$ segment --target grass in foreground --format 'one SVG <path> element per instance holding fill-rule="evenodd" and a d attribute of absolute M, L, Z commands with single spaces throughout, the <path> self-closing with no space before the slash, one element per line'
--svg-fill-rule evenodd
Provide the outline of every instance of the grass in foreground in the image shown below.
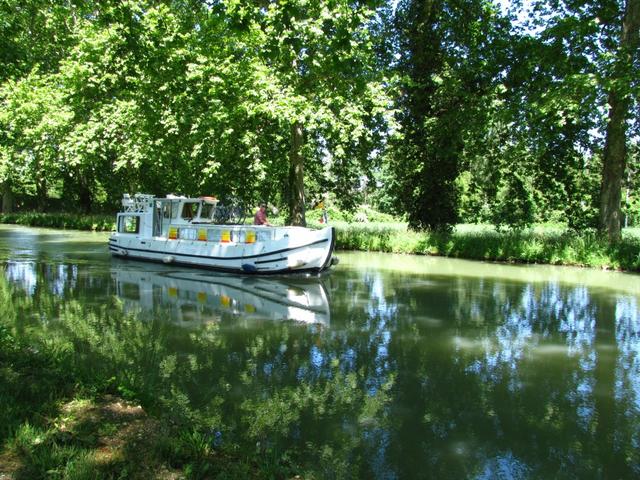
<path fill-rule="evenodd" d="M 12 480 L 65 479 L 71 480 L 134 479 L 268 478 L 274 471 L 272 466 L 262 464 L 263 460 L 255 455 L 241 455 L 233 443 L 227 447 L 216 445 L 214 437 L 199 430 L 195 424 L 179 424 L 168 415 L 149 415 L 137 402 L 125 400 L 114 386 L 105 385 L 100 376 L 86 377 L 72 349 L 62 348 L 58 341 L 44 341 L 35 337 L 29 340 L 16 338 L 4 318 L 0 323 L 0 447 L 0 479 Z M 275 468 L 279 474 L 287 474 L 288 466 Z M 1 297 L 8 292 L 0 292 Z"/>

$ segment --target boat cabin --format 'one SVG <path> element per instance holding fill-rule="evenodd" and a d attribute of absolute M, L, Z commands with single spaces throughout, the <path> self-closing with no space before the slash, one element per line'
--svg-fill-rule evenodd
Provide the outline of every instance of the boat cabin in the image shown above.
<path fill-rule="evenodd" d="M 125 194 L 122 201 L 123 209 L 117 216 L 117 232 L 121 234 L 134 234 L 143 237 L 162 237 L 172 240 L 181 239 L 228 243 L 254 243 L 257 239 L 266 240 L 272 236 L 266 231 L 258 234 L 252 225 L 250 230 L 243 226 L 225 224 L 224 220 L 228 217 L 216 197 L 205 197 L 193 198 L 169 195 L 165 198 L 157 198 L 152 195 L 136 194 L 132 197 Z"/>

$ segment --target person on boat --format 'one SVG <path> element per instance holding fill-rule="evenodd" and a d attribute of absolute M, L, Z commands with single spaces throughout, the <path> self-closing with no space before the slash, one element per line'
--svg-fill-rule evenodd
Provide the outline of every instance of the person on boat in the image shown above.
<path fill-rule="evenodd" d="M 262 203 L 256 212 L 254 218 L 254 225 L 262 225 L 269 226 L 271 225 L 268 220 L 267 218 L 266 211 L 266 204 Z"/>

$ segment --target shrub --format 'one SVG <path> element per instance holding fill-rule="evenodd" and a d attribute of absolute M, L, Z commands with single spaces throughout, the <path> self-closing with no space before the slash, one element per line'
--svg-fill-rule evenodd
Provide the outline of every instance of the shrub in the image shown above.
<path fill-rule="evenodd" d="M 94 231 L 111 231 L 115 229 L 115 217 L 112 215 L 86 215 L 62 213 L 48 213 L 27 212 L 21 213 L 0 214 L 0 223 L 17 224 L 26 226 Z"/>

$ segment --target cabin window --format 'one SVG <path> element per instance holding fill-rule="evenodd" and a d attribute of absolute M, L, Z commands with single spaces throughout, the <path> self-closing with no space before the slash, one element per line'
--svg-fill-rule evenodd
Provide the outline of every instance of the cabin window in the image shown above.
<path fill-rule="evenodd" d="M 197 211 L 198 206 L 197 202 L 192 202 L 188 203 L 184 203 L 183 205 L 182 212 L 182 219 L 187 220 L 191 220 L 194 216 L 194 215 Z"/>
<path fill-rule="evenodd" d="M 201 207 L 200 218 L 205 219 L 212 219 L 213 217 L 213 213 L 215 209 L 216 205 L 208 203 L 203 203 Z"/>
<path fill-rule="evenodd" d="M 140 216 L 134 216 L 129 215 L 120 217 L 120 219 L 118 231 L 121 233 L 129 233 L 134 234 L 139 233 L 140 220 Z"/>
<path fill-rule="evenodd" d="M 177 202 L 171 202 L 171 218 L 174 219 L 178 219 L 181 212 L 180 211 L 180 206 L 179 202 L 175 201 Z"/>
<path fill-rule="evenodd" d="M 196 240 L 197 238 L 197 230 L 193 228 L 180 228 L 179 233 L 179 237 L 180 239 L 189 240 Z"/>
<path fill-rule="evenodd" d="M 173 206 L 173 202 L 163 202 L 162 204 L 163 218 L 168 219 L 172 218 L 173 217 L 172 212 L 174 210 Z"/>
<path fill-rule="evenodd" d="M 162 233 L 162 227 L 163 219 L 162 210 L 162 206 L 161 202 L 155 202 L 155 205 L 153 219 L 153 236 L 160 236 Z"/>

